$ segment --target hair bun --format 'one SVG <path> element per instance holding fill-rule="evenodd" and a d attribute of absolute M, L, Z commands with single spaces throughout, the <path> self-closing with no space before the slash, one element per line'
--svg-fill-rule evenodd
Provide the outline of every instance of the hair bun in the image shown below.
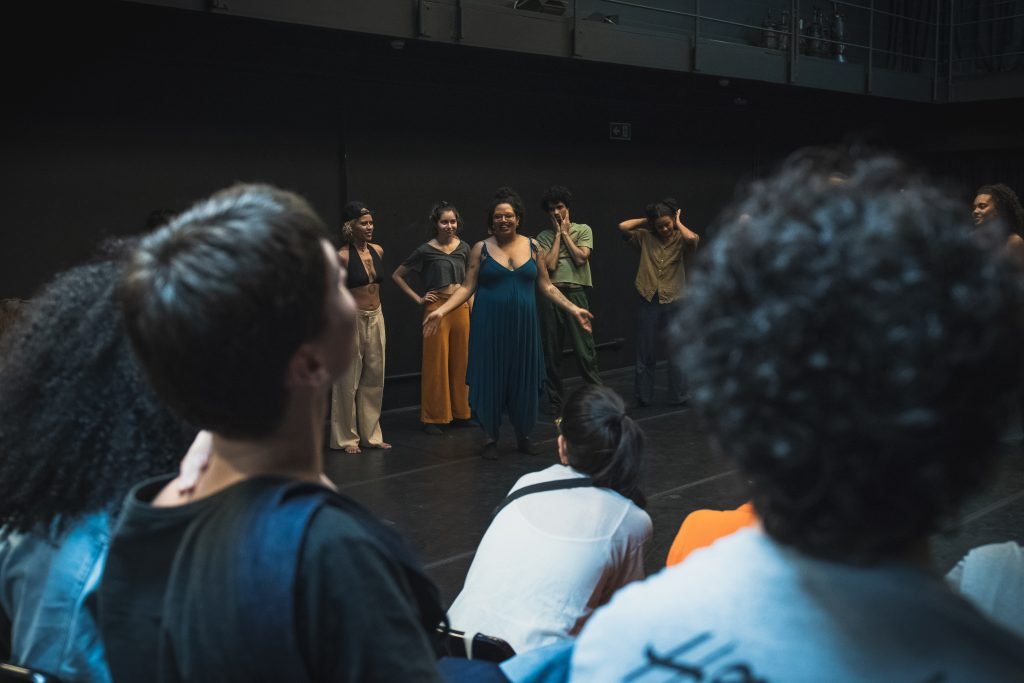
<path fill-rule="evenodd" d="M 674 211 L 679 209 L 679 205 L 676 199 L 671 197 L 666 197 L 661 202 Z"/>
<path fill-rule="evenodd" d="M 495 199 L 512 199 L 510 198 L 520 199 L 519 194 L 515 190 L 508 186 L 502 186 L 495 191 Z"/>

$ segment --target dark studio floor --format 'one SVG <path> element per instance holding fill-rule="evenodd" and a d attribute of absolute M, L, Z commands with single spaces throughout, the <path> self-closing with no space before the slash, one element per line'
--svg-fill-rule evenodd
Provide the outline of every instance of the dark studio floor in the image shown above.
<path fill-rule="evenodd" d="M 521 475 L 554 464 L 556 431 L 551 419 L 543 415 L 533 436 L 544 455 L 529 456 L 516 453 L 512 429 L 506 425 L 500 444 L 502 456 L 498 461 L 485 461 L 476 454 L 483 438 L 478 429 L 454 429 L 441 436 L 430 436 L 420 431 L 418 407 L 384 412 L 383 423 L 385 438 L 395 447 L 389 451 L 365 451 L 357 456 L 329 450 L 325 470 L 345 494 L 350 495 L 401 531 L 415 548 L 449 604 L 457 594 L 494 508 Z M 648 435 L 645 482 L 655 532 L 646 554 L 647 573 L 659 571 L 682 519 L 692 510 L 703 508 L 731 509 L 744 501 L 733 468 L 722 458 L 714 455 L 691 410 L 658 405 L 631 411 Z M 934 538 L 935 566 L 945 572 L 972 546 L 1012 539 L 1024 543 L 1024 451 L 1018 439 L 1007 443 L 997 475 L 986 491 L 968 504 L 958 527 Z M 627 398 L 631 396 L 632 368 L 602 373 L 606 382 Z"/>

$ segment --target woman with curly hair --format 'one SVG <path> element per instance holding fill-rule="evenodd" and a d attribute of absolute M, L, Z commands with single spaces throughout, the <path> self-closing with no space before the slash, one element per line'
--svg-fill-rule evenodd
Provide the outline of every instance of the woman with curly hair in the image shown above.
<path fill-rule="evenodd" d="M 1006 253 L 1019 265 L 1024 266 L 1024 209 L 1016 193 L 1005 184 L 999 183 L 992 185 L 984 185 L 978 188 L 972 207 L 972 217 L 976 226 L 986 226 L 999 225 L 1004 233 L 998 237 L 1001 242 L 1004 236 Z"/>
<path fill-rule="evenodd" d="M 539 398 L 544 378 L 544 364 L 536 305 L 536 295 L 546 296 L 575 319 L 585 330 L 590 331 L 592 314 L 570 302 L 551 282 L 546 268 L 538 266 L 538 246 L 536 241 L 518 233 L 525 210 L 522 200 L 513 189 L 505 187 L 497 191 L 488 212 L 491 237 L 472 246 L 465 280 L 446 302 L 423 319 L 424 337 L 436 334 L 444 317 L 476 295 L 472 313 L 467 378 L 470 405 L 487 438 L 481 454 L 485 459 L 496 459 L 498 433 L 503 413 L 508 413 L 517 437 L 517 450 L 526 453 L 536 452 L 528 437 L 537 420 Z"/>
<path fill-rule="evenodd" d="M 26 314 L 0 343 L 0 567 L 0 631 L 0 643 L 9 642 L 12 662 L 54 674 L 64 681 L 109 681 L 109 675 L 95 622 L 83 605 L 97 586 L 105 562 L 111 531 L 111 520 L 128 490 L 141 479 L 172 471 L 195 433 L 165 408 L 148 387 L 132 353 L 114 293 L 123 266 L 117 253 L 59 275 L 29 306 Z"/>
<path fill-rule="evenodd" d="M 444 318 L 437 334 L 424 338 L 423 345 L 421 381 L 421 420 L 425 432 L 434 435 L 442 434 L 441 426 L 457 420 L 468 420 L 470 415 L 466 377 L 470 314 L 470 306 L 469 302 L 461 305 L 455 313 Z M 464 281 L 471 249 L 457 234 L 462 225 L 458 210 L 448 202 L 442 201 L 433 207 L 429 218 L 434 237 L 416 249 L 393 273 L 392 279 L 416 304 L 423 307 L 424 317 L 441 307 Z M 410 272 L 417 273 L 425 290 L 423 297 L 416 293 L 405 279 Z"/>

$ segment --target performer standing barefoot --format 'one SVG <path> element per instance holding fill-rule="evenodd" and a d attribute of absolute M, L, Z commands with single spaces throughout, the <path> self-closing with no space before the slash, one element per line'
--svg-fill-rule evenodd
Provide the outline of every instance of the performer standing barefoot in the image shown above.
<path fill-rule="evenodd" d="M 442 320 L 438 334 L 424 338 L 421 379 L 421 419 L 425 433 L 436 435 L 443 433 L 439 425 L 452 423 L 453 419 L 468 420 L 470 416 L 466 378 L 470 314 L 469 302 L 459 305 L 455 312 Z M 392 279 L 415 303 L 424 307 L 424 317 L 441 307 L 465 280 L 471 248 L 456 235 L 462 224 L 457 208 L 443 201 L 434 206 L 430 218 L 435 237 L 418 248 L 393 272 Z M 404 279 L 410 271 L 418 273 L 426 293 L 421 298 Z"/>
<path fill-rule="evenodd" d="M 528 437 L 537 420 L 538 402 L 544 377 L 544 366 L 536 307 L 536 293 L 542 293 L 572 315 L 583 328 L 590 332 L 592 315 L 566 299 L 550 281 L 546 268 L 538 266 L 538 248 L 536 242 L 518 233 L 524 210 L 520 197 L 510 188 L 500 188 L 488 213 L 492 236 L 472 247 L 466 280 L 442 306 L 427 315 L 423 322 L 424 335 L 428 337 L 436 333 L 444 316 L 464 304 L 475 291 L 476 300 L 472 311 L 468 369 L 469 403 L 488 438 L 481 456 L 487 459 L 497 459 L 496 441 L 503 412 L 507 412 L 516 431 L 518 451 L 529 453 L 535 452 Z"/>
<path fill-rule="evenodd" d="M 373 243 L 374 223 L 371 211 L 362 202 L 351 202 L 344 207 L 343 247 L 337 252 L 341 266 L 347 270 L 345 285 L 355 299 L 357 310 L 356 340 L 352 363 L 332 389 L 330 447 L 354 454 L 361 452 L 360 446 L 381 449 L 390 449 L 391 445 L 383 441 L 380 420 L 384 380 L 386 335 L 380 300 L 383 248 Z"/>
<path fill-rule="evenodd" d="M 646 207 L 645 217 L 627 220 L 619 224 L 619 229 L 627 240 L 640 250 L 640 261 L 635 283 L 640 299 L 638 310 L 635 374 L 636 403 L 642 407 L 651 404 L 653 400 L 656 351 L 659 339 L 663 336 L 670 306 L 681 294 L 685 283 L 683 256 L 685 251 L 695 249 L 700 238 L 680 221 L 680 210 L 674 199 L 667 198 Z M 669 404 L 682 405 L 689 399 L 686 378 L 677 360 L 677 354 L 668 354 L 668 382 Z"/>

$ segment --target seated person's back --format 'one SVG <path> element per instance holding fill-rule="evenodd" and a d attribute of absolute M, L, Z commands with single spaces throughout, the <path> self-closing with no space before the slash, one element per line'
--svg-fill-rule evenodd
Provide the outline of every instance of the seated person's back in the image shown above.
<path fill-rule="evenodd" d="M 644 500 L 638 484 L 644 442 L 640 428 L 627 416 L 621 398 L 605 386 L 585 385 L 568 398 L 559 428 L 558 448 L 561 464 L 523 476 L 511 490 L 510 497 L 535 485 L 582 484 L 590 477 L 591 485 L 534 492 L 508 502 L 496 515 L 481 542 L 463 588 L 448 613 L 452 628 L 501 637 L 520 653 L 575 635 L 595 608 L 605 603 L 619 587 L 643 577 L 643 549 L 651 534 L 651 519 L 642 508 Z"/>
<path fill-rule="evenodd" d="M 169 478 L 145 482 L 134 490 L 118 525 L 99 596 L 99 617 L 114 681 L 437 680 L 432 639 L 442 614 L 435 589 L 398 539 L 358 506 L 321 486 L 326 393 L 350 359 L 355 309 L 321 220 L 298 196 L 263 186 L 237 186 L 201 202 L 141 242 L 120 288 L 130 336 L 156 392 L 187 420 L 213 433 L 209 465 L 193 490 L 181 496 Z M 294 514 L 296 501 L 313 501 Z"/>
<path fill-rule="evenodd" d="M 711 545 L 720 539 L 730 535 L 743 528 L 756 524 L 756 516 L 750 503 L 746 503 L 733 510 L 721 510 L 699 509 L 689 514 L 684 520 L 670 548 L 666 563 L 668 567 L 681 563 L 695 550 Z"/>
<path fill-rule="evenodd" d="M 889 682 L 1024 680 L 1024 643 L 951 591 L 929 565 L 929 537 L 985 479 L 995 458 L 1005 404 L 1020 378 L 1021 291 L 1011 267 L 980 246 L 962 223 L 963 213 L 954 201 L 887 158 L 834 159 L 799 156 L 772 179 L 756 183 L 703 255 L 675 328 L 696 401 L 712 437 L 747 482 L 759 526 L 740 530 L 643 582 L 626 587 L 590 619 L 575 645 L 571 667 L 572 681 L 665 681 L 686 675 L 698 680 Z"/>
<path fill-rule="evenodd" d="M 0 344 L 0 522 L 0 644 L 10 642 L 10 652 L 0 652 L 0 657 L 17 665 L 58 676 L 62 681 L 103 683 L 110 679 L 94 615 L 87 608 L 102 574 L 111 534 L 111 519 L 129 489 L 141 478 L 172 470 L 194 432 L 158 400 L 144 380 L 122 326 L 122 315 L 113 294 L 123 271 L 123 244 L 107 243 L 98 259 L 58 275 L 33 301 Z"/>
<path fill-rule="evenodd" d="M 294 625 L 294 648 L 306 665 L 311 681 L 351 681 L 375 678 L 397 680 L 430 680 L 434 674 L 425 627 L 420 625 L 413 583 L 387 542 L 365 525 L 365 519 L 328 503 L 318 508 L 304 533 L 297 559 L 277 557 L 284 549 L 258 543 L 252 532 L 254 517 L 289 480 L 261 477 L 246 479 L 199 500 L 170 508 L 150 504 L 170 480 L 164 477 L 144 483 L 131 493 L 112 546 L 101 590 L 104 636 L 112 643 L 108 657 L 115 680 L 144 680 L 152 675 L 154 661 L 164 662 L 163 680 L 193 681 L 218 671 L 217 680 L 254 680 L 254 672 L 270 672 L 279 659 L 288 662 L 289 644 L 285 637 L 271 637 L 272 650 L 262 652 L 260 646 L 269 633 L 287 636 L 286 626 Z M 260 595 L 267 622 L 252 624 L 252 579 L 245 578 L 255 562 L 290 563 L 295 566 L 294 623 L 290 617 L 287 602 L 274 605 L 272 595 Z M 139 624 L 159 624 L 159 639 Z"/>

